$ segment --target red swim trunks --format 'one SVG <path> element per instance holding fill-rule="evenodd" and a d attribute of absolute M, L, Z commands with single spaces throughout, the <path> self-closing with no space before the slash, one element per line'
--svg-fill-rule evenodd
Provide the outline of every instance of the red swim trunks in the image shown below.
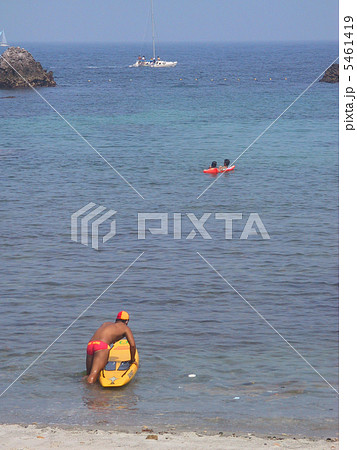
<path fill-rule="evenodd" d="M 110 346 L 106 343 L 102 341 L 90 341 L 87 346 L 87 355 L 93 355 L 96 351 L 106 349 L 110 349 Z"/>

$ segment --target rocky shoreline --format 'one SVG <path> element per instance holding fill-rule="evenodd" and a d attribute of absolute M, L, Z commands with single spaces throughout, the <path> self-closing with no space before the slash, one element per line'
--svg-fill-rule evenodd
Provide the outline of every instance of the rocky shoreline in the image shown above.
<path fill-rule="evenodd" d="M 339 64 L 333 64 L 326 70 L 324 76 L 319 80 L 320 82 L 333 83 L 338 83 L 339 81 Z"/>
<path fill-rule="evenodd" d="M 21 47 L 10 47 L 0 56 L 0 89 L 7 89 L 33 87 L 51 87 L 56 86 L 56 82 L 53 77 L 53 72 L 44 70 L 41 64 L 34 59 L 30 52 Z"/>

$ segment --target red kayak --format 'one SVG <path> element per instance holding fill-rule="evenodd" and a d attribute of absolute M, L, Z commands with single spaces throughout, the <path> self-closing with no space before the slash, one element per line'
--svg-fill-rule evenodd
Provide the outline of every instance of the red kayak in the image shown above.
<path fill-rule="evenodd" d="M 204 173 L 215 174 L 226 172 L 229 172 L 234 170 L 235 169 L 235 165 L 234 165 L 230 167 L 229 168 L 220 170 L 217 168 L 212 168 L 204 170 L 203 171 Z"/>

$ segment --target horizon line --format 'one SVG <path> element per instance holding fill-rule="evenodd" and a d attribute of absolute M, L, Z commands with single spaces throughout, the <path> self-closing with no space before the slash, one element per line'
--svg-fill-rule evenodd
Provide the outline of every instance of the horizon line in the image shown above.
<path fill-rule="evenodd" d="M 238 41 L 240 40 L 204 41 L 195 40 L 189 41 L 160 41 L 160 45 L 164 44 L 234 44 L 275 43 L 283 44 L 286 43 L 334 43 L 338 44 L 340 40 L 332 39 L 318 39 L 314 40 L 310 39 L 297 39 L 295 40 L 244 40 Z M 20 40 L 24 43 L 37 44 L 132 44 L 134 45 L 138 44 L 143 45 L 142 41 L 57 41 L 59 40 L 51 41 L 42 41 Z M 10 46 L 15 46 L 16 44 L 9 43 L 7 44 Z M 145 42 L 144 45 L 152 45 L 148 42 Z"/>

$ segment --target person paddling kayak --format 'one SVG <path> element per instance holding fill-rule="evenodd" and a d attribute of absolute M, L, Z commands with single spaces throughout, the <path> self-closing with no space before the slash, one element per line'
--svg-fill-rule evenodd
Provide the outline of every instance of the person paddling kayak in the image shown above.
<path fill-rule="evenodd" d="M 90 340 L 87 346 L 86 368 L 87 370 L 87 382 L 92 385 L 96 382 L 101 371 L 107 365 L 110 348 L 110 345 L 124 337 L 126 337 L 130 346 L 131 365 L 133 363 L 137 364 L 135 360 L 136 347 L 133 335 L 128 325 L 129 319 L 129 314 L 125 311 L 118 312 L 118 314 L 115 322 L 105 322 L 99 327 Z"/>

